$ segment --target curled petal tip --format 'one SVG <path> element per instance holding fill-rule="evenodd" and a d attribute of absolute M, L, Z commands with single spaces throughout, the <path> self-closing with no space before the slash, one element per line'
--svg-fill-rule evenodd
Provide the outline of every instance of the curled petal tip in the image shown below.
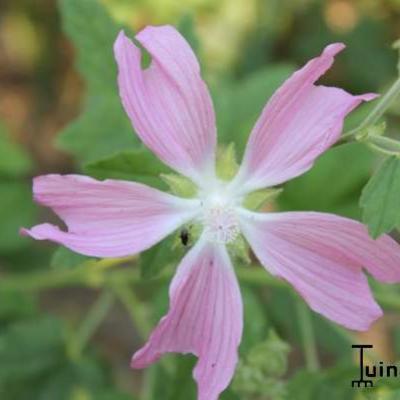
<path fill-rule="evenodd" d="M 48 223 L 44 223 L 35 226 L 29 229 L 25 228 L 21 228 L 20 233 L 23 236 L 29 236 L 37 240 L 53 240 L 57 243 L 57 237 L 61 232 L 58 227 Z"/>
<path fill-rule="evenodd" d="M 20 228 L 19 231 L 19 235 L 22 236 L 29 236 L 28 230 L 25 228 Z"/>
<path fill-rule="evenodd" d="M 147 26 L 137 33 L 135 37 L 140 41 L 140 38 L 149 34 L 161 34 L 171 32 L 173 31 L 173 33 L 178 33 L 178 31 L 171 25 L 167 24 L 165 25 L 149 25 Z"/>
<path fill-rule="evenodd" d="M 41 204 L 51 208 L 64 222 L 69 230 L 65 231 L 52 224 L 41 224 L 24 230 L 23 234 L 28 235 L 37 240 L 50 240 L 63 245 L 78 253 L 98 257 L 114 257 L 131 255 L 147 249 L 184 223 L 187 217 L 189 220 L 196 211 L 196 206 L 189 212 L 190 204 L 175 197 L 138 183 L 113 180 L 99 181 L 89 177 L 77 175 L 47 175 L 34 179 L 34 199 Z"/>
<path fill-rule="evenodd" d="M 328 54 L 332 56 L 334 56 L 343 50 L 343 49 L 347 46 L 343 43 L 337 42 L 339 43 L 333 43 L 326 46 L 323 52 L 324 54 Z"/>
<path fill-rule="evenodd" d="M 356 324 L 348 322 L 349 323 L 342 323 L 343 326 L 348 329 L 359 332 L 366 332 L 370 330 L 377 320 L 381 318 L 384 314 L 380 306 L 375 302 L 375 308 L 370 310 L 369 316 L 364 321 L 360 321 Z M 324 315 L 323 312 L 322 315 Z"/>
<path fill-rule="evenodd" d="M 237 349 L 239 345 L 242 332 L 242 302 L 236 277 L 225 248 L 214 246 L 208 242 L 200 240 L 187 254 L 181 263 L 170 287 L 170 307 L 167 315 L 163 317 L 152 333 L 147 343 L 132 357 L 131 368 L 143 368 L 156 361 L 165 353 L 176 352 L 185 354 L 191 353 L 199 357 L 193 375 L 198 385 L 198 400 L 217 400 L 220 394 L 228 385 L 232 378 L 237 361 Z M 217 331 L 221 335 L 214 335 Z"/>
<path fill-rule="evenodd" d="M 359 96 L 358 97 L 364 101 L 370 101 L 375 99 L 381 96 L 379 95 L 381 94 L 373 93 L 367 93 Z"/>
<path fill-rule="evenodd" d="M 133 369 L 142 369 L 147 367 L 150 363 L 147 363 L 143 361 L 140 357 L 140 351 L 133 355 L 131 359 L 130 366 Z"/>
<path fill-rule="evenodd" d="M 273 273 L 282 277 L 296 289 L 314 311 L 349 329 L 356 331 L 367 331 L 373 323 L 384 314 L 374 299 L 363 270 L 364 268 L 375 278 L 383 282 L 398 282 L 400 271 L 400 262 L 399 245 L 387 235 L 375 241 L 369 237 L 367 229 L 357 221 L 329 214 L 313 212 L 289 212 L 289 213 L 249 215 L 241 221 L 243 232 L 260 262 Z M 280 258 L 280 253 L 287 253 L 285 259 Z"/>
<path fill-rule="evenodd" d="M 114 43 L 114 52 L 116 56 L 121 52 L 124 51 L 126 44 L 127 46 L 127 41 L 129 41 L 129 39 L 126 35 L 124 30 L 120 30 Z"/>
<path fill-rule="evenodd" d="M 140 369 L 140 365 L 138 365 L 135 355 L 133 355 L 130 362 L 130 368 L 135 369 Z"/>
<path fill-rule="evenodd" d="M 215 116 L 210 95 L 200 73 L 200 66 L 191 47 L 177 30 L 170 25 L 146 27 L 136 35 L 135 40 L 140 43 L 140 47 L 120 32 L 114 46 L 114 52 L 118 66 L 118 82 L 120 95 L 124 107 L 138 135 L 146 146 L 150 149 L 165 163 L 198 183 L 205 178 L 207 168 L 212 170 L 215 156 L 216 136 Z M 141 48 L 145 48 L 151 59 L 151 68 L 141 68 Z"/>

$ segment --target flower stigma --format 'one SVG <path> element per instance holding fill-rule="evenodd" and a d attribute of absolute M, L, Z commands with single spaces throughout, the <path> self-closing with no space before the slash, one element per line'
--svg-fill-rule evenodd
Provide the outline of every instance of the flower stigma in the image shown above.
<path fill-rule="evenodd" d="M 201 219 L 204 229 L 204 234 L 207 240 L 216 243 L 226 244 L 234 241 L 240 233 L 239 225 L 236 211 L 235 204 L 225 196 L 213 193 L 205 198 L 202 202 L 202 206 L 203 210 Z"/>

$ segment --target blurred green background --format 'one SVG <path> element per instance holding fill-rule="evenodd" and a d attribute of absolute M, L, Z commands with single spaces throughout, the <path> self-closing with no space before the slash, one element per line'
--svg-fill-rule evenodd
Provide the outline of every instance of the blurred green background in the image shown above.
<path fill-rule="evenodd" d="M 343 41 L 348 47 L 321 82 L 342 87 L 354 93 L 384 91 L 396 78 L 397 53 L 390 46 L 400 35 L 400 0 L 394 0 L 191 0 L 185 1 L 167 0 L 1 0 L 0 7 L 0 400 L 190 400 L 196 398 L 191 373 L 195 358 L 171 356 L 145 371 L 129 370 L 130 357 L 146 338 L 150 329 L 167 309 L 168 282 L 179 259 L 166 243 L 133 259 L 113 264 L 76 255 L 49 243 L 36 242 L 18 235 L 18 228 L 46 220 L 57 221 L 50 212 L 33 204 L 31 196 L 31 178 L 37 174 L 81 172 L 100 178 L 108 177 L 137 180 L 162 187 L 157 174 L 166 170 L 138 141 L 121 107 L 116 86 L 116 70 L 111 47 L 118 31 L 124 26 L 132 34 L 149 24 L 174 24 L 193 46 L 201 62 L 203 74 L 211 89 L 216 110 L 220 143 L 235 143 L 238 154 L 242 153 L 250 130 L 267 99 L 295 68 L 317 54 L 330 42 Z M 377 298 L 386 310 L 385 316 L 363 335 L 348 332 L 305 310 L 293 291 L 271 278 L 258 266 L 238 266 L 245 305 L 245 327 L 240 364 L 232 384 L 221 398 L 230 400 L 299 399 L 400 399 L 400 379 L 392 379 L 366 391 L 350 388 L 350 381 L 358 375 L 350 343 L 374 343 L 376 359 L 397 362 L 400 352 L 400 293 L 396 287 L 373 285 Z M 360 219 L 358 203 L 361 190 L 381 160 L 361 144 L 354 143 L 332 149 L 321 158 L 311 172 L 287 184 L 282 195 L 272 207 L 278 210 L 322 210 Z M 388 134 L 397 137 L 400 119 L 400 107 L 397 103 L 387 114 Z M 356 126 L 374 105 L 368 104 L 353 113 L 346 122 L 346 130 Z M 249 267 L 254 274 L 261 279 L 245 278 Z M 317 351 L 317 362 L 309 352 Z"/>

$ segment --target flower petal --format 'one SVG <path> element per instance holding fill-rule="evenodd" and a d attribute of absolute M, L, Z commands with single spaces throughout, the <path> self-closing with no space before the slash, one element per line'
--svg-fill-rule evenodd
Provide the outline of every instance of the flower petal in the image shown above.
<path fill-rule="evenodd" d="M 200 68 L 195 55 L 185 39 L 172 26 L 147 27 L 136 36 L 136 40 L 152 55 L 151 65 L 143 70 L 141 66 L 141 50 L 121 32 L 116 41 L 114 49 L 119 69 L 118 81 L 120 93 L 124 107 L 142 141 L 162 160 L 177 171 L 199 183 L 204 175 L 214 175 L 214 164 L 216 140 L 216 125 L 212 101 L 206 86 L 200 75 Z"/>
<path fill-rule="evenodd" d="M 244 193 L 264 187 L 274 186 L 302 174 L 311 168 L 316 158 L 335 142 L 340 136 L 345 116 L 363 101 L 372 100 L 377 95 L 369 94 L 354 96 L 341 89 L 314 85 L 315 81 L 332 65 L 335 55 L 344 48 L 343 44 L 336 43 L 326 47 L 320 56 L 311 60 L 301 69 L 293 74 L 278 90 L 266 105 L 253 130 L 249 139 L 242 164 L 235 183 Z"/>
<path fill-rule="evenodd" d="M 42 224 L 29 229 L 22 229 L 22 233 L 39 240 L 50 240 L 62 244 L 76 252 L 91 256 L 102 257 L 117 257 L 135 254 L 152 246 L 195 215 L 197 211 L 197 202 L 178 198 L 138 183 L 113 180 L 98 181 L 89 177 L 77 175 L 54 175 L 42 176 L 35 178 L 33 187 L 34 197 L 37 202 L 51 208 L 68 225 L 68 232 L 64 232 L 56 226 L 48 224 Z"/>
<path fill-rule="evenodd" d="M 351 329 L 366 330 L 373 321 L 383 314 L 373 298 L 366 278 L 362 271 L 363 266 L 377 279 L 384 282 L 400 282 L 400 246 L 386 234 L 375 241 L 369 237 L 367 229 L 359 222 L 330 214 L 307 212 L 292 212 L 272 214 L 261 214 L 244 211 L 241 218 L 242 230 L 259 260 L 272 274 L 279 276 L 290 282 L 304 298 L 313 310 Z"/>
<path fill-rule="evenodd" d="M 237 352 L 242 333 L 242 302 L 239 287 L 228 255 L 224 246 L 210 243 L 200 239 L 193 249 L 183 259 L 173 280 L 170 287 L 170 308 L 168 314 L 163 317 L 151 335 L 146 345 L 133 355 L 132 368 L 143 368 L 154 362 L 167 352 L 194 353 L 199 359 L 194 370 L 194 377 L 198 384 L 198 400 L 217 400 L 219 395 L 227 386 L 232 378 L 238 357 Z"/>

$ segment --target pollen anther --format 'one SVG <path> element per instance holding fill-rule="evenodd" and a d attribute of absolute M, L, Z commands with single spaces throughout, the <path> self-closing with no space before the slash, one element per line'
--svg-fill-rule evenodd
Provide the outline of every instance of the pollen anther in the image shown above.
<path fill-rule="evenodd" d="M 205 210 L 203 216 L 204 232 L 209 241 L 225 244 L 234 241 L 240 232 L 239 226 L 234 208 L 230 207 L 214 206 Z"/>

